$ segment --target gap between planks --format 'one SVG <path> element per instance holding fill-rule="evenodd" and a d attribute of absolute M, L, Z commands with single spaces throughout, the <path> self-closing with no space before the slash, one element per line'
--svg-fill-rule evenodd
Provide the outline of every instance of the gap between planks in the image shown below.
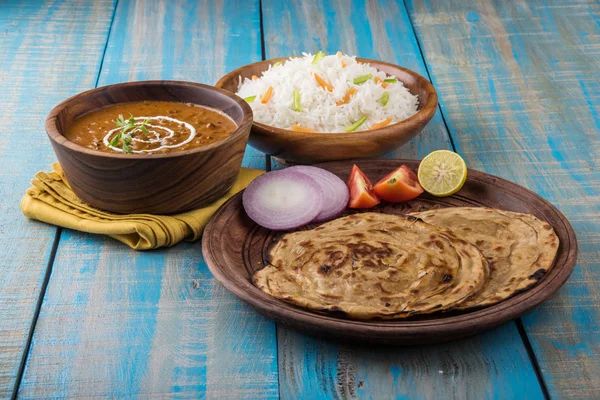
<path fill-rule="evenodd" d="M 419 50 L 419 54 L 423 62 L 424 67 L 427 75 L 427 79 L 432 82 L 431 74 L 429 68 L 425 59 L 420 40 L 414 27 L 414 24 L 412 18 L 405 0 L 403 0 L 403 4 L 405 8 L 408 19 L 410 23 L 411 29 Z M 451 131 L 449 128 L 438 97 L 438 109 L 448 136 L 452 150 L 452 151 L 456 152 L 456 146 L 455 146 Z"/>
<path fill-rule="evenodd" d="M 278 332 L 279 328 L 279 324 L 273 321 L 275 328 L 275 352 L 277 371 L 277 389 L 278 398 L 281 399 L 281 387 L 280 370 L 281 370 L 279 361 L 279 337 Z M 261 57 L 262 61 L 266 60 L 265 33 L 264 35 L 263 7 L 262 0 L 259 0 L 260 31 Z M 265 168 L 266 172 L 270 172 L 272 169 L 272 163 L 271 156 L 264 154 L 265 160 Z"/>
<path fill-rule="evenodd" d="M 520 317 L 515 320 L 515 321 L 519 334 L 522 340 L 525 347 L 539 384 L 543 395 L 546 400 L 550 400 L 550 397 L 546 382 L 545 381 L 537 358 L 525 329 L 522 321 Z"/>
<path fill-rule="evenodd" d="M 50 254 L 41 288 L 39 293 L 30 327 L 28 331 L 27 338 L 17 373 L 16 379 L 11 398 L 12 400 L 16 399 L 24 372 L 27 359 L 31 346 L 36 324 L 40 314 L 41 308 L 51 274 L 52 268 L 57 251 L 60 238 L 62 231 L 62 227 L 57 227 L 55 234 L 53 243 Z"/>
<path fill-rule="evenodd" d="M 520 317 L 514 321 L 524 346 L 526 350 L 531 364 L 533 368 L 543 395 L 545 399 L 550 400 L 549 392 L 538 361 L 528 337 L 521 319 Z M 428 80 L 432 83 L 431 73 L 423 52 L 421 44 L 411 16 L 410 12 L 406 12 L 410 22 L 411 28 L 419 49 L 420 55 L 426 71 Z M 452 132 L 447 123 L 446 118 L 442 109 L 441 100 L 437 107 L 438 108 L 449 138 L 452 150 L 456 152 L 456 147 L 452 136 Z M 405 0 L 402 1 L 407 11 L 409 9 Z"/>
<path fill-rule="evenodd" d="M 11 400 L 15 400 L 18 394 L 30 350 L 33 337 L 48 285 L 52 272 L 54 261 L 55 260 L 63 228 L 57 227 L 54 238 L 44 277 L 34 312 L 31 324 L 28 332 L 27 339 L 17 374 L 14 388 L 11 396 Z M 94 87 L 98 87 L 98 85 L 104 63 L 104 60 L 114 21 L 119 0 L 115 0 L 110 23 L 105 43 L 103 50 L 97 75 Z"/>
<path fill-rule="evenodd" d="M 108 31 L 103 51 L 101 58 L 100 65 L 94 87 L 97 88 L 98 86 L 102 71 L 105 57 L 111 35 L 114 22 L 116 14 L 116 11 L 118 7 L 119 0 L 115 0 L 114 6 Z"/>

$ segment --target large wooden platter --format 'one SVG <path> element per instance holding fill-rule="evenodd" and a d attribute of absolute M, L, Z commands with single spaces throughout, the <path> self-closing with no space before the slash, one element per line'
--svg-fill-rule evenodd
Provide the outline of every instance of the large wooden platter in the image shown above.
<path fill-rule="evenodd" d="M 466 185 L 457 194 L 444 198 L 436 198 L 425 194 L 410 202 L 401 204 L 382 204 L 376 211 L 386 213 L 405 213 L 454 206 L 480 206 L 533 214 L 553 226 L 560 240 L 560 246 L 552 267 L 537 285 L 498 304 L 480 310 L 462 313 L 441 313 L 413 319 L 389 321 L 357 321 L 311 312 L 276 299 L 262 292 L 252 284 L 251 277 L 254 272 L 264 267 L 263 252 L 279 233 L 262 228 L 249 219 L 243 210 L 241 193 L 233 197 L 218 210 L 206 228 L 203 238 L 203 255 L 214 277 L 229 291 L 252 306 L 260 313 L 278 322 L 313 335 L 325 338 L 374 344 L 386 344 L 403 345 L 433 343 L 454 340 L 472 335 L 518 317 L 548 298 L 565 283 L 575 266 L 577 254 L 577 244 L 575 234 L 569 222 L 554 206 L 536 194 L 516 184 L 492 175 L 470 169 Z M 318 165 L 347 180 L 351 166 L 354 162 L 373 180 L 379 179 L 401 164 L 405 164 L 416 170 L 420 162 L 413 160 L 364 160 L 336 162 Z"/>

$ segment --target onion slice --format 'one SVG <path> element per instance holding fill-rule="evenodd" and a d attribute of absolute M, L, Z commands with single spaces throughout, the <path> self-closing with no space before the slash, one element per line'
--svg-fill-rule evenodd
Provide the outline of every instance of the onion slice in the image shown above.
<path fill-rule="evenodd" d="M 306 174 L 294 171 L 283 170 L 270 172 L 258 177 L 248 185 L 243 194 L 242 200 L 245 211 L 252 220 L 263 227 L 274 230 L 287 230 L 297 228 L 313 221 L 321 211 L 323 202 L 323 194 L 319 184 L 312 178 Z"/>
<path fill-rule="evenodd" d="M 345 182 L 334 174 L 324 169 L 310 166 L 294 166 L 286 169 L 285 172 L 300 172 L 314 179 L 319 185 L 323 194 L 323 202 L 321 211 L 312 222 L 321 222 L 328 221 L 339 216 L 345 210 L 349 200 L 349 191 Z"/>

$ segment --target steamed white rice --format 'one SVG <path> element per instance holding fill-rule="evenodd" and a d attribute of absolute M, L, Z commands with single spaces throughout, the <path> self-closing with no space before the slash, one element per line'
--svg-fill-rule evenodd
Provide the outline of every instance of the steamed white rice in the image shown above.
<path fill-rule="evenodd" d="M 291 58 L 282 65 L 269 67 L 258 80 L 245 79 L 240 81 L 237 94 L 243 98 L 257 96 L 252 100 L 248 100 L 253 110 L 255 121 L 279 128 L 290 129 L 294 124 L 320 132 L 334 133 L 341 132 L 364 116 L 368 118 L 356 131 L 368 130 L 374 125 L 390 118 L 392 124 L 408 118 L 417 112 L 418 96 L 411 94 L 401 82 L 389 83 L 385 89 L 380 83 L 375 83 L 375 76 L 382 80 L 392 78 L 368 64 L 359 64 L 354 56 L 343 55 L 340 59 L 337 55 L 326 56 L 313 65 L 314 55 L 303 53 L 304 57 L 298 58 Z M 316 73 L 333 87 L 333 91 L 329 92 L 318 84 L 312 73 Z M 347 104 L 336 105 L 351 87 L 355 87 L 356 91 Z M 293 90 L 298 90 L 300 94 L 301 111 L 294 111 Z M 353 79 L 372 73 L 372 78 L 361 84 L 354 84 Z M 273 89 L 272 96 L 266 104 L 262 104 L 261 99 L 271 85 Z M 389 93 L 389 100 L 385 106 L 380 103 L 385 91 Z M 342 68 L 342 60 L 347 67 Z"/>

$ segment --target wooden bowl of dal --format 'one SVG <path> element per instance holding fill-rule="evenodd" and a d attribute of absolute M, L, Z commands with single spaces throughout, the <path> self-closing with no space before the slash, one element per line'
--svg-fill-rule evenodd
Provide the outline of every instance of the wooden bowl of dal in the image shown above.
<path fill-rule="evenodd" d="M 91 206 L 114 213 L 135 213 L 168 214 L 183 212 L 205 206 L 223 196 L 230 188 L 238 175 L 252 122 L 252 110 L 246 102 L 229 92 L 202 84 L 172 81 L 144 81 L 117 84 L 98 88 L 78 94 L 60 103 L 51 111 L 46 120 L 45 128 L 54 150 L 69 183 L 76 195 Z M 136 101 L 166 101 L 191 104 L 212 108 L 228 116 L 237 126 L 233 132 L 223 139 L 204 146 L 161 154 L 130 154 L 95 150 L 72 142 L 63 135 L 77 119 L 89 113 L 114 105 Z"/>
<path fill-rule="evenodd" d="M 407 119 L 379 129 L 346 133 L 307 133 L 278 128 L 254 121 L 249 140 L 250 145 L 263 152 L 287 163 L 310 164 L 322 162 L 361 158 L 377 157 L 397 149 L 419 134 L 436 112 L 438 101 L 437 93 L 429 81 L 415 72 L 390 63 L 369 59 L 357 58 L 357 61 L 369 64 L 377 69 L 397 78 L 414 95 L 418 95 L 419 99 L 418 112 Z M 283 63 L 289 58 L 277 58 L 250 64 L 234 70 L 220 79 L 215 86 L 236 93 L 241 78 L 250 78 L 254 75 L 259 76 L 273 64 L 279 62 Z"/>

